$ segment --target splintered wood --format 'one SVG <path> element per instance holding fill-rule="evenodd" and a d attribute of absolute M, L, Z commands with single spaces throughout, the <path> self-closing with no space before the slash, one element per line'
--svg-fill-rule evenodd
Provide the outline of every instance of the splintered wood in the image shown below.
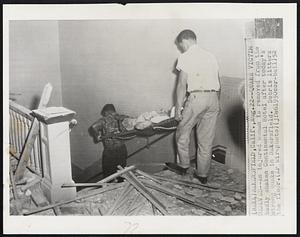
<path fill-rule="evenodd" d="M 196 215 L 200 216 L 221 215 L 245 215 L 246 210 L 245 189 L 245 184 L 244 175 L 234 170 L 226 168 L 223 164 L 212 162 L 212 169 L 214 176 L 209 181 L 207 185 L 203 185 L 195 180 L 190 180 L 183 176 L 178 175 L 168 170 L 162 171 L 154 175 L 146 173 L 133 166 L 123 168 L 119 166 L 119 171 L 112 175 L 95 183 L 88 183 L 76 184 L 73 186 L 89 187 L 79 191 L 75 199 L 47 205 L 36 205 L 34 208 L 21 211 L 23 215 L 94 215 L 111 216 L 154 215 Z M 120 176 L 126 179 L 120 183 L 114 183 L 115 178 Z M 32 199 L 36 204 L 35 192 L 31 192 Z M 67 187 L 72 184 L 65 184 L 62 188 Z M 27 190 L 31 189 L 30 184 Z M 15 190 L 17 186 L 12 186 Z"/>

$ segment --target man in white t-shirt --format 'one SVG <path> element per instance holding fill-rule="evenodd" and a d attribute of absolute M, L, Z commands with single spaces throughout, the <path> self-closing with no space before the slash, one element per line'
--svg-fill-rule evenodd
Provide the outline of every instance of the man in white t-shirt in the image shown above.
<path fill-rule="evenodd" d="M 190 30 L 183 30 L 177 37 L 176 42 L 178 47 L 182 53 L 178 59 L 176 68 L 179 72 L 179 76 L 176 91 L 175 119 L 180 121 L 176 133 L 176 139 L 179 164 L 169 163 L 165 163 L 169 169 L 181 174 L 192 173 L 202 183 L 207 183 L 207 178 L 210 167 L 212 143 L 215 135 L 216 123 L 220 108 L 219 107 L 220 86 L 219 79 L 219 69 L 217 61 L 214 55 L 198 46 L 196 36 L 194 32 Z M 197 170 L 194 172 L 190 165 L 189 147 L 191 131 L 196 126 L 197 137 Z M 189 95 L 184 103 L 187 91 Z M 183 104 L 184 107 L 182 111 Z"/>

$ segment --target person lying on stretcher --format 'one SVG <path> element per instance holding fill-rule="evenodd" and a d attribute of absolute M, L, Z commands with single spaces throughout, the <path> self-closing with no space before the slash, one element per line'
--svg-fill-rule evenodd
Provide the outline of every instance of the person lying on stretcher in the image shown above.
<path fill-rule="evenodd" d="M 145 112 L 140 115 L 136 118 L 133 118 L 128 116 L 116 114 L 114 115 L 118 123 L 118 129 L 114 129 L 110 132 L 106 132 L 99 135 L 101 136 L 94 136 L 94 143 L 98 143 L 108 138 L 114 138 L 122 140 L 126 140 L 131 139 L 137 136 L 148 137 L 161 132 L 172 130 L 176 129 L 178 122 L 174 118 L 174 107 L 170 112 L 162 110 L 158 112 L 154 111 L 150 112 Z M 96 122 L 92 127 L 96 128 L 97 124 Z"/>

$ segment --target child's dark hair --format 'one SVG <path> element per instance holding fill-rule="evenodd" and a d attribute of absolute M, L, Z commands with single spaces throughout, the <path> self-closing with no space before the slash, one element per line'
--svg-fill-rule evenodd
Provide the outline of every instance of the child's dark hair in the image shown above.
<path fill-rule="evenodd" d="M 116 110 L 113 104 L 108 104 L 104 105 L 104 106 L 101 112 L 101 115 L 104 116 L 106 112 L 116 112 Z"/>
<path fill-rule="evenodd" d="M 181 31 L 177 37 L 176 40 L 177 43 L 181 43 L 183 39 L 191 39 L 195 40 L 197 39 L 196 34 L 191 30 L 188 29 Z"/>

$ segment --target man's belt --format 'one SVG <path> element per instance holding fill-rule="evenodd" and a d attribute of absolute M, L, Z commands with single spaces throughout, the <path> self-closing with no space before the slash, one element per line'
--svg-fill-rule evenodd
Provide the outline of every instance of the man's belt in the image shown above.
<path fill-rule="evenodd" d="M 190 94 L 193 93 L 208 92 L 219 92 L 216 90 L 194 90 L 189 92 Z"/>

